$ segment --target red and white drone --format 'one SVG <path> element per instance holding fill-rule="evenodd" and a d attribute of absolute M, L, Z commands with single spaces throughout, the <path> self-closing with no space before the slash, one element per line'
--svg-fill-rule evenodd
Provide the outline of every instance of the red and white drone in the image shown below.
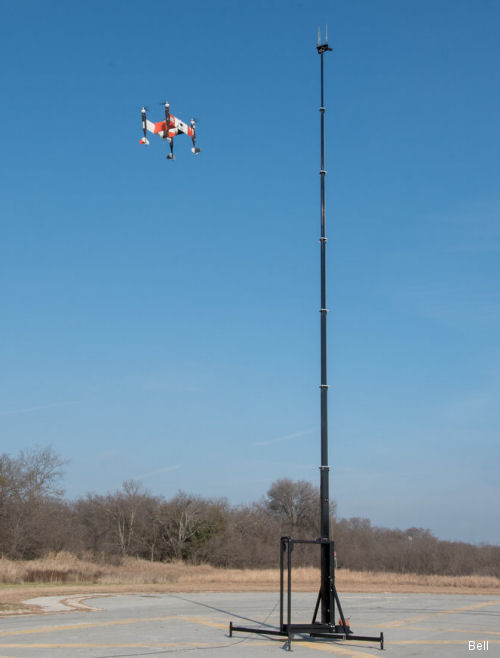
<path fill-rule="evenodd" d="M 191 138 L 193 143 L 192 151 L 196 156 L 201 150 L 196 147 L 195 126 L 195 120 L 191 118 L 190 125 L 188 125 L 170 113 L 170 106 L 167 101 L 164 106 L 165 108 L 165 120 L 154 123 L 150 121 L 146 118 L 146 108 L 143 107 L 141 111 L 142 117 L 142 125 L 144 135 L 139 144 L 150 145 L 146 135 L 148 131 L 168 141 L 170 146 L 170 152 L 167 156 L 167 159 L 175 159 L 173 153 L 173 141 L 175 136 L 181 133 L 187 134 Z"/>

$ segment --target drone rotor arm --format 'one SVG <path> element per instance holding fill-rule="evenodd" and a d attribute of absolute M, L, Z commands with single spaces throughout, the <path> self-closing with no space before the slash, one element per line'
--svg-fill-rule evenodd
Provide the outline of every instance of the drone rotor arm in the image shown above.
<path fill-rule="evenodd" d="M 174 137 L 173 135 L 169 137 L 168 138 L 168 139 L 170 147 L 170 152 L 171 153 L 167 154 L 167 159 L 172 160 L 176 159 L 175 158 L 173 151 L 174 141 Z"/>
<path fill-rule="evenodd" d="M 147 131 L 147 124 L 150 123 L 147 119 L 146 116 L 146 108 L 143 107 L 141 111 L 141 115 L 143 134 L 143 138 L 141 138 L 140 143 L 140 144 L 149 145 L 149 142 L 146 135 Z"/>
<path fill-rule="evenodd" d="M 196 134 L 195 121 L 193 118 L 190 123 L 190 129 L 188 134 L 191 136 L 193 145 L 192 149 L 191 149 L 194 155 L 196 155 L 200 153 L 200 148 L 196 147 Z"/>

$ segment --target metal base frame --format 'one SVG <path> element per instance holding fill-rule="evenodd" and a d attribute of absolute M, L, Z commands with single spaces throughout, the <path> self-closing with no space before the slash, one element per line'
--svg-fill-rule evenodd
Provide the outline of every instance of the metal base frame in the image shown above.
<path fill-rule="evenodd" d="M 382 632 L 377 636 L 354 635 L 344 616 L 334 581 L 334 541 L 321 539 L 313 540 L 293 539 L 289 537 L 281 537 L 280 542 L 280 625 L 279 630 L 260 627 L 245 627 L 229 623 L 229 636 L 232 637 L 234 631 L 285 637 L 287 641 L 286 649 L 291 650 L 291 644 L 295 635 L 307 635 L 311 638 L 317 638 L 327 640 L 349 640 L 373 642 L 378 642 L 382 651 L 384 647 L 384 636 Z M 329 622 L 316 622 L 317 616 L 323 593 L 320 589 L 313 614 L 312 623 L 292 623 L 292 552 L 295 544 L 329 545 L 330 556 L 332 556 L 329 581 L 331 590 L 326 594 L 334 599 Z M 285 557 L 286 557 L 287 582 L 286 591 L 286 623 L 285 620 L 285 589 L 284 585 Z M 338 623 L 335 623 L 335 605 L 339 615 Z"/>

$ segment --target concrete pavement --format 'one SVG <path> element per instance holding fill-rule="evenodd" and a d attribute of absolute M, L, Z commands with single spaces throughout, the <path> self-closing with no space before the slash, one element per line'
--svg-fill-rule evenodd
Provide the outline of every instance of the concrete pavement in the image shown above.
<path fill-rule="evenodd" d="M 281 656 L 285 644 L 282 638 L 245 634 L 228 635 L 228 621 L 247 626 L 266 624 L 276 627 L 279 622 L 278 594 L 273 593 L 201 593 L 197 594 L 138 594 L 72 598 L 68 603 L 73 611 L 5 617 L 0 622 L 0 658 L 102 658 L 197 653 L 205 658 L 268 658 Z M 417 656 L 447 658 L 458 656 L 500 656 L 500 597 L 464 595 L 384 594 L 340 594 L 342 606 L 355 634 L 377 635 L 383 630 L 385 638 L 385 650 L 381 652 L 377 644 L 357 641 L 304 641 L 298 638 L 292 644 L 293 655 L 299 658 L 313 655 L 318 652 L 352 658 Z M 293 597 L 293 622 L 310 622 L 316 597 L 312 594 L 296 593 Z M 89 611 L 74 610 L 74 603 L 87 606 Z"/>

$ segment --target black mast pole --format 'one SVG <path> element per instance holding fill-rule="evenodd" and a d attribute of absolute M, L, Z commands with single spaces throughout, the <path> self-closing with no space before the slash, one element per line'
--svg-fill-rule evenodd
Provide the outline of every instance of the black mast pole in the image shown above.
<path fill-rule="evenodd" d="M 328 46 L 326 34 L 325 43 L 321 44 L 319 37 L 317 50 L 320 55 L 321 67 L 321 105 L 319 110 L 321 118 L 321 167 L 320 171 L 321 191 L 321 236 L 319 240 L 321 247 L 321 380 L 320 388 L 321 394 L 321 450 L 320 483 L 321 514 L 320 518 L 321 558 L 321 623 L 335 625 L 334 582 L 334 566 L 330 540 L 329 472 L 328 457 L 328 418 L 327 349 L 327 314 L 328 310 L 326 306 L 326 242 L 325 189 L 325 131 L 324 80 L 324 53 L 333 50 Z"/>
<path fill-rule="evenodd" d="M 320 55 L 321 69 L 321 105 L 319 109 L 321 118 L 321 167 L 320 171 L 321 191 L 321 236 L 319 240 L 321 249 L 321 385 L 321 453 L 320 478 L 320 538 L 315 540 L 298 539 L 283 535 L 280 540 L 280 621 L 279 630 L 274 629 L 267 624 L 256 628 L 234 625 L 230 621 L 229 634 L 231 638 L 234 631 L 287 637 L 287 648 L 291 651 L 291 643 L 295 634 L 300 634 L 302 638 L 309 633 L 310 638 L 329 640 L 347 640 L 380 642 L 380 650 L 384 647 L 383 632 L 378 637 L 354 635 L 344 616 L 335 584 L 335 572 L 334 543 L 330 535 L 330 519 L 327 410 L 328 396 L 327 371 L 327 321 L 326 294 L 326 244 L 325 193 L 325 125 L 324 86 L 324 54 L 333 49 L 328 46 L 326 33 L 325 42 L 321 44 L 321 38 L 319 34 L 317 50 Z M 319 545 L 321 553 L 321 583 L 311 623 L 292 623 L 292 552 L 295 544 Z M 317 615 L 321 605 L 321 621 L 317 622 Z M 339 615 L 338 624 L 335 623 L 336 609 Z M 285 590 L 285 570 L 286 572 L 286 593 Z"/>

